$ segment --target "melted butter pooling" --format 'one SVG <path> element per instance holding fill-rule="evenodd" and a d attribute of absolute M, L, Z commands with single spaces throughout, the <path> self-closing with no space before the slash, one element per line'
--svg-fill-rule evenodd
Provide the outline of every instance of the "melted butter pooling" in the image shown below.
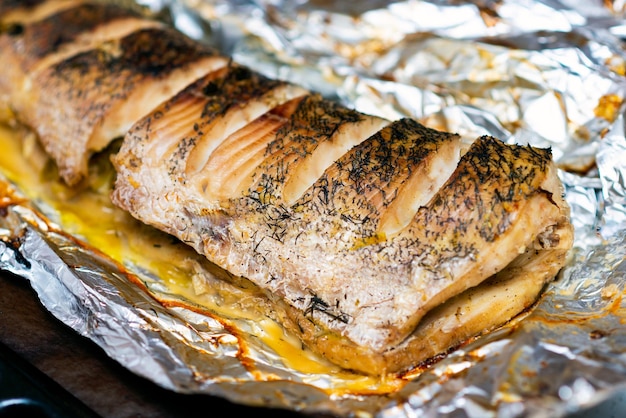
<path fill-rule="evenodd" d="M 257 338 L 277 353 L 287 367 L 311 377 L 311 382 L 320 380 L 319 375 L 332 376 L 333 387 L 323 388 L 335 395 L 355 393 L 362 394 L 393 393 L 406 383 L 403 379 L 390 376 L 378 378 L 346 372 L 305 349 L 296 337 L 285 333 L 284 329 L 265 314 L 262 309 L 268 302 L 256 287 L 245 280 L 235 278 L 234 283 L 220 279 L 229 273 L 210 265 L 193 250 L 168 235 L 142 224 L 110 202 L 109 193 L 114 174 L 106 154 L 96 156 L 87 184 L 74 188 L 69 188 L 57 180 L 55 169 L 32 134 L 23 134 L 0 124 L 0 171 L 33 202 L 42 203 L 52 210 L 45 214 L 65 232 L 76 236 L 122 265 L 135 266 L 160 278 L 170 294 L 178 296 L 175 302 L 162 295 L 152 293 L 155 298 L 165 305 L 176 305 L 181 299 L 186 307 L 211 315 L 230 328 L 245 322 L 245 331 L 237 333 L 239 345 L 244 344 L 247 337 Z M 266 376 L 252 370 L 258 380 L 271 380 L 273 376 Z M 244 346 L 240 351 L 244 357 L 247 351 Z"/>

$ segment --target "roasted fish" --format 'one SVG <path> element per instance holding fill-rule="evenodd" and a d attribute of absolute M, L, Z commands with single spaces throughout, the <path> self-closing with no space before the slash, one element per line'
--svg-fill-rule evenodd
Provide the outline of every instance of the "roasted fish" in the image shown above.
<path fill-rule="evenodd" d="M 64 7 L 50 7 L 51 2 L 31 5 L 32 11 L 25 16 L 39 16 L 40 20 L 19 20 L 19 8 L 8 14 L 10 20 L 2 23 L 4 29 L 0 35 L 3 62 L 9 65 L 0 84 L 0 98 L 18 119 L 37 133 L 45 149 L 56 161 L 61 176 L 70 185 L 77 185 L 86 175 L 89 156 L 107 146 L 111 140 L 124 135 L 133 124 L 161 102 L 207 72 L 225 65 L 228 61 L 210 49 L 190 40 L 178 32 L 131 12 L 112 5 L 66 2 L 60 2 Z"/>
<path fill-rule="evenodd" d="M 0 94 L 18 120 L 32 127 L 58 165 L 67 184 L 77 184 L 86 174 L 90 155 L 106 146 L 115 137 L 124 136 L 120 150 L 112 159 L 117 176 L 111 196 L 113 202 L 142 222 L 173 235 L 233 275 L 245 277 L 265 292 L 274 307 L 268 314 L 303 341 L 305 345 L 341 367 L 368 374 L 381 374 L 406 370 L 506 322 L 534 304 L 544 288 L 561 270 L 574 238 L 568 208 L 550 150 L 509 144 L 485 135 L 468 144 L 457 135 L 430 129 L 411 119 L 387 120 L 358 112 L 291 83 L 272 79 L 231 61 L 165 27 L 141 17 L 105 12 L 107 6 L 84 3 L 59 8 L 31 3 L 14 9 L 0 36 L 0 55 L 11 67 L 0 79 Z M 103 19 L 94 17 L 91 24 L 72 23 L 84 8 L 102 8 Z M 36 33 L 53 33 L 63 40 L 63 47 L 37 39 Z M 21 18 L 24 7 L 37 9 L 37 19 Z M 12 1 L 3 1 L 0 8 L 11 8 Z M 58 22 L 73 28 L 66 33 Z"/>

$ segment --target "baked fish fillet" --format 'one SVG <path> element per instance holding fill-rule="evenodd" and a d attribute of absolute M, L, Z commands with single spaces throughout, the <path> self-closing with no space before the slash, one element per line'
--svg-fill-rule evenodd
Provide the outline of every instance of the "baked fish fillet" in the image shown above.
<path fill-rule="evenodd" d="M 225 65 L 228 60 L 210 49 L 190 40 L 178 32 L 127 10 L 108 4 L 64 1 L 60 2 L 28 2 L 22 7 L 10 8 L 12 1 L 0 7 L 10 10 L 0 24 L 4 28 L 0 33 L 0 60 L 7 65 L 0 84 L 0 99 L 16 118 L 37 133 L 45 149 L 57 163 L 61 177 L 70 185 L 77 185 L 86 176 L 89 157 L 95 152 L 104 149 L 114 138 L 123 136 L 133 124 L 161 102 L 207 72 Z"/>
<path fill-rule="evenodd" d="M 391 121 L 365 115 L 319 97 L 267 79 L 234 63 L 201 79 L 158 107 L 130 130 L 113 162 L 118 173 L 112 200 L 140 220 L 180 238 L 217 265 L 258 285 L 281 307 L 279 320 L 313 349 L 343 367 L 375 374 L 402 370 L 434 356 L 480 332 L 502 324 L 535 302 L 544 285 L 557 274 L 573 241 L 569 213 L 549 150 L 507 145 L 494 138 L 480 137 L 466 150 L 457 135 L 431 130 L 410 119 Z M 262 101 L 264 112 L 254 112 Z"/>
<path fill-rule="evenodd" d="M 573 243 L 573 231 L 561 184 L 549 150 L 507 144 L 486 135 L 467 145 L 458 135 L 430 129 L 410 119 L 391 121 L 361 113 L 287 82 L 269 79 L 249 68 L 233 63 L 174 31 L 137 16 L 112 10 L 66 32 L 80 9 L 88 17 L 88 3 L 29 1 L 20 6 L 12 0 L 0 0 L 0 10 L 7 10 L 0 35 L 0 58 L 7 61 L 7 71 L 0 75 L 0 93 L 18 120 L 34 128 L 68 184 L 77 184 L 87 173 L 89 157 L 117 136 L 125 135 L 120 150 L 112 159 L 117 175 L 111 199 L 141 221 L 175 236 L 232 274 L 247 278 L 265 292 L 275 308 L 268 313 L 307 346 L 342 367 L 371 375 L 403 371 L 453 348 L 472 337 L 500 326 L 535 303 L 545 285 L 558 274 Z M 56 33 L 62 45 L 37 38 L 37 33 Z"/>

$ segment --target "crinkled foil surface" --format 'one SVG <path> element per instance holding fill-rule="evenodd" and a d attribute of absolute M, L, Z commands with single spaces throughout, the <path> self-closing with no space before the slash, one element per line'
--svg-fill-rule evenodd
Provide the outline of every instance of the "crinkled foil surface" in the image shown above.
<path fill-rule="evenodd" d="M 469 139 L 487 133 L 509 142 L 552 148 L 571 208 L 576 238 L 570 261 L 533 310 L 523 318 L 462 347 L 387 393 L 369 394 L 333 391 L 343 377 L 299 372 L 283 364 L 279 356 L 261 342 L 248 341 L 244 357 L 237 341 L 254 326 L 247 320 L 224 321 L 175 304 L 159 304 L 150 294 L 175 300 L 159 277 L 139 272 L 147 291 L 128 280 L 128 271 L 55 228 L 27 205 L 6 200 L 0 205 L 9 209 L 0 220 L 0 268 L 27 278 L 48 310 L 82 335 L 87 336 L 128 369 L 176 392 L 214 394 L 240 403 L 346 416 L 412 417 L 557 417 L 570 415 L 626 391 L 626 145 L 624 133 L 624 100 L 626 96 L 625 5 L 622 1 L 487 0 L 470 2 L 442 0 L 334 2 L 328 0 L 298 1 L 141 0 L 137 3 L 163 16 L 188 35 L 210 43 L 239 62 L 272 76 L 292 80 L 363 111 L 393 119 L 409 115 L 429 126 L 455 132 Z"/>

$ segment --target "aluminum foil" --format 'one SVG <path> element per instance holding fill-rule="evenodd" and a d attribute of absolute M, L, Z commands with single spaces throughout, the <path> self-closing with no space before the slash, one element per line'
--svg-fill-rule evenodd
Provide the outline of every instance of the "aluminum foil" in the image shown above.
<path fill-rule="evenodd" d="M 210 43 L 242 63 L 271 76 L 297 82 L 362 111 L 394 119 L 408 115 L 434 128 L 457 132 L 469 140 L 487 133 L 509 142 L 552 148 L 571 209 L 577 238 L 567 265 L 531 313 L 498 330 L 471 342 L 426 369 L 401 378 L 402 383 L 386 391 L 384 382 L 372 383 L 370 394 L 340 390 L 354 375 L 302 373 L 290 367 L 256 337 L 255 320 L 224 318 L 187 307 L 160 277 L 132 266 L 116 264 L 65 232 L 44 202 L 27 203 L 15 189 L 0 194 L 0 268 L 28 278 L 43 303 L 55 316 L 102 347 L 107 354 L 132 371 L 176 392 L 215 394 L 243 404 L 286 408 L 304 413 L 323 412 L 339 416 L 418 417 L 564 417 L 626 392 L 626 185 L 626 148 L 624 112 L 626 61 L 622 38 L 626 35 L 625 6 L 622 2 L 529 0 L 523 1 L 369 1 L 357 2 L 255 0 L 140 0 L 136 1 L 197 40 Z M 241 292 L 234 286 L 224 292 Z"/>

